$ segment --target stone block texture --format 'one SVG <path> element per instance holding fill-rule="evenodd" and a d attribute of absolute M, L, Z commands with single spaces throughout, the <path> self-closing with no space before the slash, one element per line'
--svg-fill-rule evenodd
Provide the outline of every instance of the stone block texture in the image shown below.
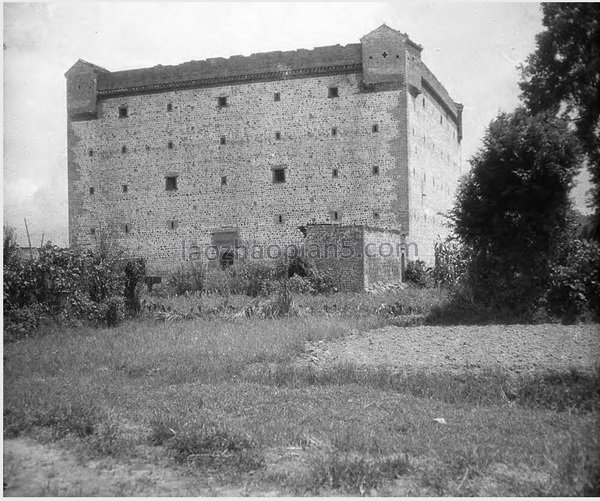
<path fill-rule="evenodd" d="M 280 255 L 271 247 L 302 246 L 308 236 L 306 227 L 334 226 L 338 232 L 356 232 L 356 226 L 377 228 L 378 238 L 388 234 L 392 244 L 401 237 L 408 244 L 406 258 L 433 261 L 433 243 L 448 232 L 443 212 L 450 208 L 460 170 L 461 106 L 453 101 L 420 59 L 421 47 L 399 32 L 384 25 L 364 36 L 358 44 L 195 61 L 178 65 L 112 72 L 80 59 L 67 73 L 69 230 L 70 245 L 91 248 L 113 241 L 132 255 L 146 257 L 150 274 L 167 276 L 191 259 L 210 261 L 221 235 L 234 235 L 238 245 L 260 250 L 254 254 L 262 258 Z M 380 277 L 397 274 L 396 264 L 385 260 L 381 266 L 362 260 L 356 266 L 363 279 L 344 278 L 351 290 Z M 362 246 L 368 232 L 360 230 Z"/>

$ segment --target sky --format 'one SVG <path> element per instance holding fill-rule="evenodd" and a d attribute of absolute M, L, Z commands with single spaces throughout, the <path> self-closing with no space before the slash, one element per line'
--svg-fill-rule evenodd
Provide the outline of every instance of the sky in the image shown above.
<path fill-rule="evenodd" d="M 466 162 L 478 150 L 487 124 L 501 111 L 511 111 L 518 103 L 520 73 L 518 67 L 535 48 L 535 34 L 542 31 L 541 8 L 538 3 L 468 3 L 412 1 L 394 2 L 300 2 L 236 3 L 232 2 L 42 3 L 3 3 L 3 164 L 4 174 L 3 211 L 4 223 L 16 228 L 20 245 L 27 245 L 24 217 L 28 224 L 33 246 L 38 246 L 43 238 L 61 246 L 68 246 L 66 109 L 65 72 L 80 58 L 112 71 L 152 66 L 177 64 L 192 60 L 341 44 L 358 43 L 361 37 L 384 23 L 409 35 L 412 40 L 423 46 L 422 58 L 455 100 L 464 104 L 462 154 Z M 583 197 L 590 182 L 584 175 L 573 193 L 576 207 L 588 214 Z"/>

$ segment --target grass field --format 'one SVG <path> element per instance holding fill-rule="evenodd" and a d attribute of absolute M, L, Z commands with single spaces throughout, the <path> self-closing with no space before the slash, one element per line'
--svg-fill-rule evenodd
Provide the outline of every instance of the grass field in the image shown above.
<path fill-rule="evenodd" d="M 321 371 L 298 361 L 308 343 L 330 342 L 394 322 L 389 315 L 373 313 L 383 299 L 368 295 L 367 314 L 361 314 L 361 300 L 334 295 L 326 299 L 310 298 L 298 301 L 307 314 L 292 318 L 227 320 L 218 316 L 175 322 L 157 322 L 149 315 L 112 329 L 52 329 L 4 346 L 4 440 L 24 437 L 74 453 L 81 465 L 100 460 L 113 468 L 136 461 L 172 473 L 179 480 L 153 488 L 162 495 L 226 494 L 321 495 L 434 495 L 527 496 L 599 494 L 600 458 L 598 372 L 529 373 L 509 383 L 503 371 L 492 368 L 475 373 L 447 373 L 433 366 L 416 371 L 394 372 L 384 366 L 367 370 L 347 362 Z M 108 483 L 71 488 L 46 482 L 33 491 L 4 491 L 22 495 L 135 495 L 139 486 L 133 477 L 123 477 L 116 492 Z M 5 457 L 5 481 L 11 489 L 11 471 Z M 405 309 L 406 314 L 421 313 L 416 305 Z"/>

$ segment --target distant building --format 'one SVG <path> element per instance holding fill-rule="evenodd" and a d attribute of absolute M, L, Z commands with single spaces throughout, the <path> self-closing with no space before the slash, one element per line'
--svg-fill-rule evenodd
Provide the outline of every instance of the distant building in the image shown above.
<path fill-rule="evenodd" d="M 450 208 L 461 168 L 462 105 L 455 103 L 420 58 L 422 48 L 400 32 L 383 25 L 354 44 L 194 61 L 176 65 L 113 72 L 79 59 L 67 72 L 69 235 L 70 246 L 97 247 L 101 238 L 112 238 L 133 254 L 146 257 L 150 273 L 166 276 L 189 259 L 207 260 L 205 248 L 234 242 L 247 248 L 303 244 L 308 232 L 322 234 L 323 225 L 361 227 L 400 237 L 406 242 L 405 259 L 423 259 L 432 263 L 434 241 L 448 232 L 444 212 Z M 220 259 L 237 259 L 237 254 L 221 252 Z"/>

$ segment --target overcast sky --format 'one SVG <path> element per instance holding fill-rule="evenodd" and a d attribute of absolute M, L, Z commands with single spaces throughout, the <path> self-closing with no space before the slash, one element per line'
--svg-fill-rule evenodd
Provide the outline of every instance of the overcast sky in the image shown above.
<path fill-rule="evenodd" d="M 228 3 L 3 3 L 4 46 L 3 54 L 4 102 L 4 222 L 16 227 L 21 245 L 27 244 L 23 218 L 27 218 L 33 245 L 39 245 L 42 235 L 59 245 L 68 244 L 65 73 L 80 57 L 112 71 L 149 66 L 176 64 L 192 60 L 339 44 L 358 43 L 360 38 L 383 23 L 408 34 L 412 40 L 424 46 L 423 59 L 456 101 L 464 103 L 463 159 L 467 159 L 476 152 L 485 128 L 500 110 L 511 111 L 518 103 L 518 66 L 534 48 L 534 35 L 542 30 L 540 5 L 536 3 L 397 2 L 337 3 L 306 2 Z M 578 187 L 575 200 L 580 210 L 585 210 L 583 199 L 586 181 Z"/>

